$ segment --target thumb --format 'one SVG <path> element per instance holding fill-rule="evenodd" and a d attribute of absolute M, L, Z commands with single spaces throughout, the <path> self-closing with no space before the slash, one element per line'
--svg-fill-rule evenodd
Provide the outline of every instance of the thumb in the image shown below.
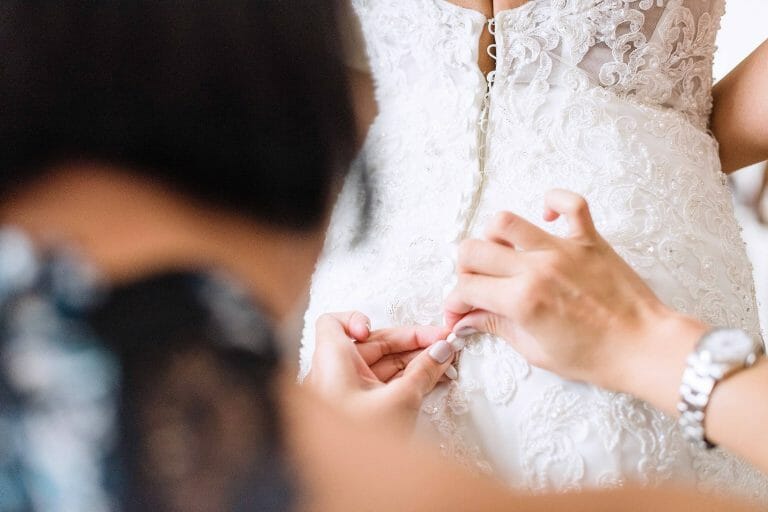
<path fill-rule="evenodd" d="M 498 316 L 483 310 L 474 310 L 462 317 L 453 327 L 453 333 L 462 338 L 481 332 L 498 335 L 499 333 L 499 325 Z"/>
<path fill-rule="evenodd" d="M 597 231 L 592 218 L 589 206 L 585 198 L 573 192 L 561 189 L 554 189 L 547 192 L 545 196 L 545 220 L 552 221 L 563 215 L 566 217 L 570 228 L 571 237 L 580 238 L 591 240 L 597 237 Z"/>
<path fill-rule="evenodd" d="M 432 345 L 429 349 L 424 351 L 409 363 L 400 379 L 393 384 L 408 397 L 415 393 L 419 403 L 428 393 L 432 391 L 453 361 L 455 352 L 451 344 L 443 340 Z"/>
<path fill-rule="evenodd" d="M 539 361 L 544 361 L 541 350 L 534 338 L 517 324 L 508 321 L 503 322 L 501 317 L 485 311 L 477 310 L 467 315 L 457 323 L 453 330 L 457 337 L 466 337 L 479 332 L 492 334 L 501 338 L 535 365 Z"/>

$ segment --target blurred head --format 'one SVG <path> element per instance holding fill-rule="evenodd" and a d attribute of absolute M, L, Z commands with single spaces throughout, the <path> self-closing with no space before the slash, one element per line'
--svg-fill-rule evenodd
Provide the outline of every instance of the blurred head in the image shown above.
<path fill-rule="evenodd" d="M 300 238 L 323 231 L 333 190 L 348 168 L 354 149 L 353 113 L 347 95 L 346 78 L 336 32 L 334 0 L 168 0 L 114 0 L 98 2 L 83 0 L 11 0 L 0 3 L 0 201 L 8 200 L 62 165 L 77 168 L 79 162 L 103 164 L 133 177 L 162 184 L 196 204 L 256 221 L 290 237 Z"/>

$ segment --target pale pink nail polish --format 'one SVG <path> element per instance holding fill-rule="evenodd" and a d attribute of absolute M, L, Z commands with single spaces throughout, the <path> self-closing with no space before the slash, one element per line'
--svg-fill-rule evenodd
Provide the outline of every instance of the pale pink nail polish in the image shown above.
<path fill-rule="evenodd" d="M 455 367 L 451 365 L 446 369 L 445 374 L 446 377 L 451 380 L 456 380 L 458 377 L 458 373 Z"/>
<path fill-rule="evenodd" d="M 452 356 L 454 352 L 452 347 L 448 342 L 443 340 L 438 342 L 431 346 L 429 350 L 429 354 L 431 358 L 440 364 L 444 363 Z"/>
<path fill-rule="evenodd" d="M 455 332 L 457 336 L 462 338 L 470 336 L 475 334 L 478 333 L 478 330 L 470 326 L 466 326 L 459 329 L 455 330 Z"/>
<path fill-rule="evenodd" d="M 448 337 L 446 341 L 450 344 L 455 352 L 459 352 L 465 348 L 466 344 L 466 340 L 462 337 L 458 337 L 455 333 L 451 333 Z"/>

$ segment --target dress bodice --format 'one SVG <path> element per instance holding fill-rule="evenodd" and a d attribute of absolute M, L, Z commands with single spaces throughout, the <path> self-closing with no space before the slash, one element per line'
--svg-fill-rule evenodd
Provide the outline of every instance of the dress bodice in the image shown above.
<path fill-rule="evenodd" d="M 704 128 L 711 108 L 712 67 L 715 39 L 726 0 L 532 0 L 520 7 L 500 12 L 492 22 L 497 42 L 489 51 L 499 59 L 492 77 L 498 83 L 524 83 L 538 91 L 556 84 L 566 85 L 581 82 L 601 87 L 625 98 L 632 98 L 646 105 L 677 110 L 700 128 Z M 447 80 L 469 80 L 481 87 L 480 71 L 466 73 L 466 67 L 475 68 L 479 35 L 486 18 L 478 12 L 456 6 L 444 0 L 416 0 L 405 2 L 394 0 L 355 0 L 368 32 L 381 32 L 381 37 L 369 37 L 369 49 L 382 96 L 395 89 L 408 88 L 415 93 L 429 94 L 430 88 L 420 90 L 419 85 L 429 83 L 424 77 Z"/>
<path fill-rule="evenodd" d="M 714 42 L 724 0 L 532 0 L 520 7 L 498 13 L 493 20 L 444 0 L 351 0 L 362 24 L 380 112 L 370 129 L 361 158 L 372 193 L 367 237 L 356 236 L 363 199 L 355 174 L 348 179 L 334 211 L 323 256 L 314 275 L 302 349 L 302 373 L 307 372 L 312 356 L 315 318 L 326 311 L 360 310 L 369 315 L 375 327 L 442 323 L 442 300 L 455 282 L 456 242 L 467 236 L 482 237 L 484 224 L 499 210 L 511 210 L 550 231 L 562 232 L 564 225 L 541 222 L 543 194 L 553 187 L 569 189 L 587 197 L 600 232 L 667 305 L 716 325 L 742 328 L 759 335 L 752 277 L 714 139 L 705 130 L 710 109 Z M 539 492 L 639 483 L 653 485 L 671 480 L 692 483 L 704 490 L 728 490 L 768 501 L 768 480 L 721 451 L 705 452 L 689 447 L 679 435 L 673 419 L 636 399 L 565 380 L 528 364 L 506 341 L 492 335 L 473 335 L 458 362 L 458 380 L 440 387 L 427 398 L 421 418 L 445 452 L 481 471 L 494 473 L 512 485 Z M 486 25 L 495 35 L 495 44 L 487 49 L 497 60 L 495 70 L 485 77 L 478 66 L 479 40 Z"/>
<path fill-rule="evenodd" d="M 499 67 L 505 81 L 524 82 L 535 88 L 545 88 L 552 83 L 566 85 L 587 80 L 589 85 L 599 86 L 623 98 L 630 98 L 648 106 L 674 110 L 683 114 L 695 125 L 704 129 L 711 109 L 712 64 L 716 34 L 724 8 L 724 0 L 534 0 L 520 8 L 502 13 L 498 18 Z"/>

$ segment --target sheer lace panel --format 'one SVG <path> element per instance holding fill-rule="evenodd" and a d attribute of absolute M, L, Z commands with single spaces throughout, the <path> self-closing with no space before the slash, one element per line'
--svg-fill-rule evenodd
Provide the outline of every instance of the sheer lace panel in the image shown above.
<path fill-rule="evenodd" d="M 497 17 L 505 28 L 504 55 L 510 82 L 524 83 L 545 81 L 549 86 L 572 79 L 572 69 L 578 69 L 591 84 L 601 86 L 623 97 L 632 98 L 644 104 L 678 110 L 698 127 L 704 127 L 711 108 L 712 62 L 715 38 L 724 8 L 724 0 L 533 0 L 520 8 L 503 12 Z"/>

